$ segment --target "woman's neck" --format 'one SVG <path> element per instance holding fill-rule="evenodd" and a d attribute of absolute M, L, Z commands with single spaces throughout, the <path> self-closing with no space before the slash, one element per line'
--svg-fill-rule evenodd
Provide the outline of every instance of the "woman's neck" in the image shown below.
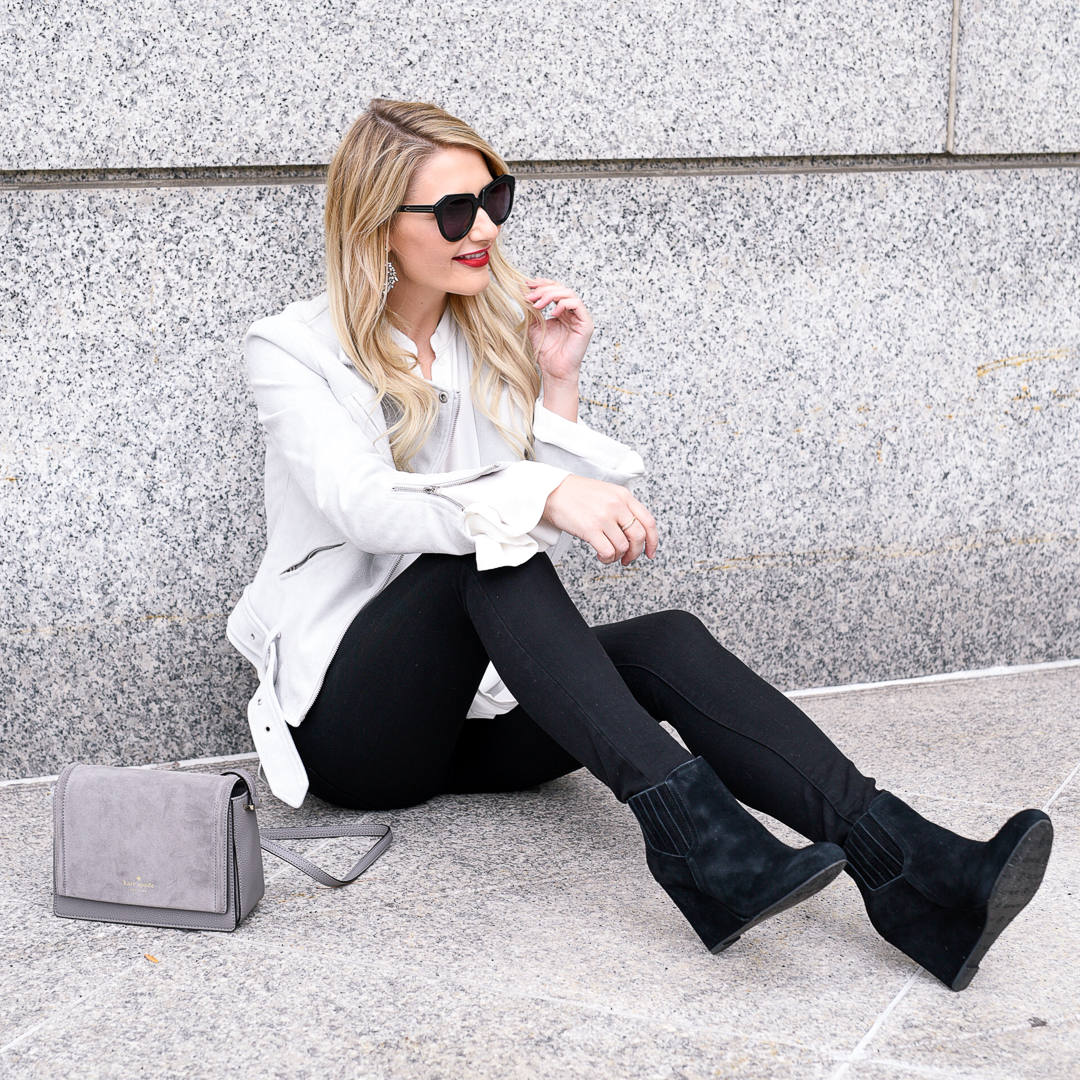
<path fill-rule="evenodd" d="M 430 341 L 446 309 L 449 297 L 447 293 L 411 288 L 408 282 L 400 280 L 387 297 L 387 307 L 395 313 L 404 326 L 404 333 L 416 346 L 417 356 L 424 378 L 431 380 L 431 370 L 435 355 Z"/>

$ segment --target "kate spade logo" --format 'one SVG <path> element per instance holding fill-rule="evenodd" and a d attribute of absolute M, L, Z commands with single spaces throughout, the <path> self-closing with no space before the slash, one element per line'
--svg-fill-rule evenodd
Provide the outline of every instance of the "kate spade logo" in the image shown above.
<path fill-rule="evenodd" d="M 123 884 L 127 887 L 134 889 L 152 889 L 155 887 L 154 883 L 143 881 L 140 875 L 135 877 L 137 878 L 133 881 L 124 880 Z"/>

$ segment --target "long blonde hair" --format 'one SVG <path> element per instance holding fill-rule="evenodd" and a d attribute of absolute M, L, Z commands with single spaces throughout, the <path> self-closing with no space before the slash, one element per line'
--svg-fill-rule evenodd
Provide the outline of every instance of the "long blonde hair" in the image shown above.
<path fill-rule="evenodd" d="M 394 342 L 390 329 L 407 330 L 384 304 L 390 228 L 396 208 L 407 201 L 407 191 L 418 168 L 433 155 L 452 146 L 474 149 L 483 156 L 493 177 L 508 172 L 504 160 L 470 126 L 433 104 L 375 99 L 352 126 L 335 153 L 328 170 L 325 221 L 329 304 L 335 330 L 344 350 L 361 376 L 373 386 L 389 422 L 387 431 L 396 467 L 405 470 L 432 431 L 438 412 L 437 390 L 414 372 L 414 359 Z M 543 319 L 523 298 L 524 277 L 507 260 L 495 242 L 490 249 L 490 285 L 477 296 L 450 295 L 450 310 L 467 339 L 473 362 L 471 393 L 477 408 L 492 421 L 522 457 L 531 455 L 533 409 L 540 390 L 540 377 L 528 329 Z M 499 412 L 503 388 L 509 392 L 511 416 Z"/>

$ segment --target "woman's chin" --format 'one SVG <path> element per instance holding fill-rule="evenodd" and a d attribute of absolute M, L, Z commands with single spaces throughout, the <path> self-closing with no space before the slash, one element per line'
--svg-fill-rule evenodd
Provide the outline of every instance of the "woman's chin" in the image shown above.
<path fill-rule="evenodd" d="M 491 276 L 487 267 L 475 269 L 469 269 L 464 272 L 455 273 L 453 281 L 447 291 L 457 295 L 467 296 L 477 295 L 485 290 L 491 282 Z"/>

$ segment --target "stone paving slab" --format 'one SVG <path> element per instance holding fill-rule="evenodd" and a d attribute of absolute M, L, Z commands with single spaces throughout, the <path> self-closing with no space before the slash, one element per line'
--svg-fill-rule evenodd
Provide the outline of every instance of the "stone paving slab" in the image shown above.
<path fill-rule="evenodd" d="M 419 807 L 374 817 L 394 824 L 396 844 L 359 884 L 343 891 L 326 890 L 268 856 L 266 896 L 250 919 L 232 936 L 61 921 L 50 913 L 50 784 L 39 782 L 0 788 L 0 1077 L 216 1077 L 220 1076 L 465 1078 L 512 1077 L 667 1078 L 744 1077 L 872 1080 L 916 1076 L 994 1080 L 1075 1076 L 1080 1069 L 1080 814 L 1080 738 L 1076 712 L 1080 667 L 968 681 L 891 687 L 800 699 L 800 703 L 861 765 L 936 820 L 981 839 L 1018 806 L 1052 804 L 1058 838 L 1044 888 L 988 956 L 970 989 L 954 995 L 877 937 L 865 918 L 857 891 L 846 876 L 806 903 L 764 924 L 719 958 L 707 953 L 645 870 L 641 839 L 630 813 L 584 772 L 517 795 L 441 798 Z M 297 813 L 266 797 L 263 825 L 357 819 L 312 799 Z M 311 841 L 305 849 L 330 867 L 344 867 L 356 853 L 351 841 Z"/>

